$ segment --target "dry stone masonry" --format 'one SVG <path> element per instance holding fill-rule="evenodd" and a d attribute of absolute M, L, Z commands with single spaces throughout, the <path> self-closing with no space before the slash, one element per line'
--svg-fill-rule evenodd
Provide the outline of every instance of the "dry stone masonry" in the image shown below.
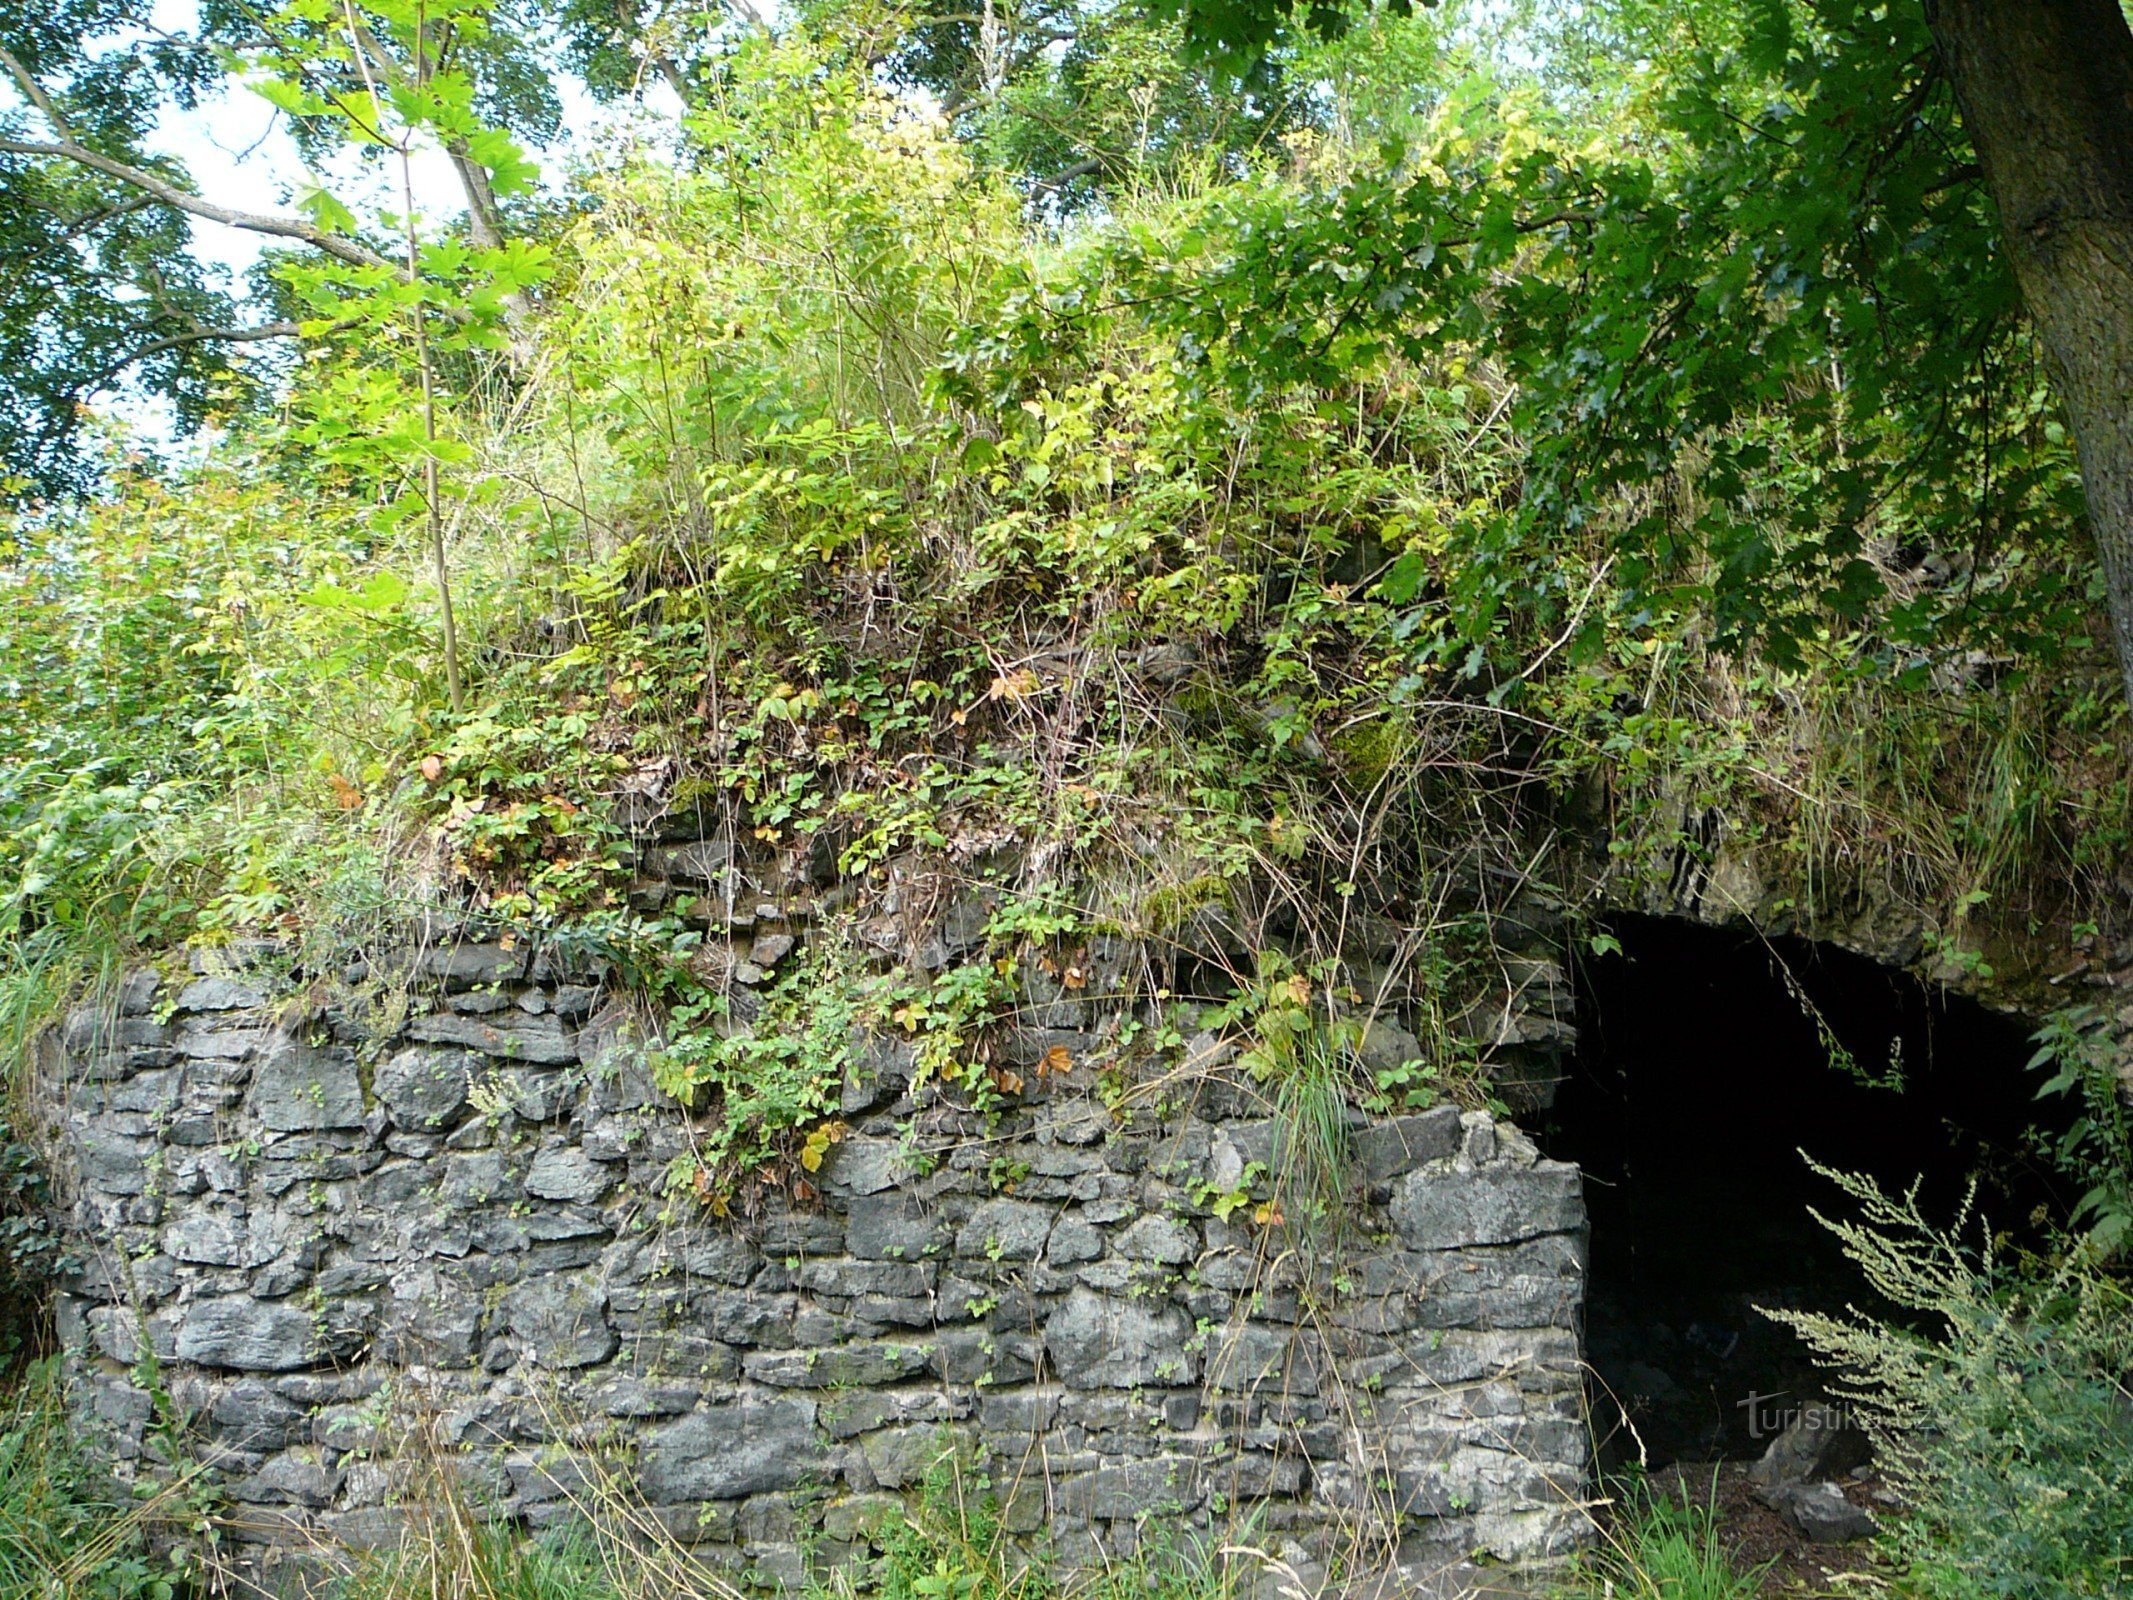
<path fill-rule="evenodd" d="M 1152 1533 L 1246 1540 L 1333 1580 L 1430 1576 L 1560 1555 L 1580 1537 L 1587 1451 L 1578 1360 L 1584 1218 L 1577 1170 L 1547 1161 L 1510 1125 L 1447 1107 L 1352 1128 L 1353 1205 L 1337 1231 L 1262 1218 L 1236 1196 L 1280 1154 L 1273 1123 L 1206 1037 L 1198 1071 L 1161 1096 L 1085 1069 L 1086 1034 L 1061 1033 L 1078 1065 L 983 1116 L 908 1090 L 909 1053 L 881 1040 L 844 1090 L 845 1137 L 811 1181 L 720 1219 L 666 1182 L 697 1130 L 646 1078 L 642 1045 L 593 975 L 492 943 L 431 954 L 408 1015 L 358 1019 L 289 974 L 271 981 L 239 959 L 188 975 L 134 973 L 111 1006 L 75 1016 L 46 1061 L 63 1122 L 80 1270 L 59 1307 L 81 1410 L 125 1473 L 147 1471 L 162 1427 L 213 1465 L 259 1584 L 298 1593 L 322 1543 L 362 1549 L 392 1542 L 418 1459 L 444 1458 L 501 1512 L 536 1527 L 580 1515 L 601 1493 L 626 1493 L 708 1561 L 769 1589 L 854 1557 L 929 1475 L 957 1466 L 988 1481 L 1010 1533 L 1068 1564 L 1126 1551 Z"/>

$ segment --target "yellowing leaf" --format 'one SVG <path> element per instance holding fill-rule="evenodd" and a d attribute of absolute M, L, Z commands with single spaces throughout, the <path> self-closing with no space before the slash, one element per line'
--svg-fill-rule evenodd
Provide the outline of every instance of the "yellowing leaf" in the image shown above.
<path fill-rule="evenodd" d="M 995 700 L 1007 699 L 1012 702 L 1020 702 L 1036 692 L 1039 682 L 1034 671 L 1027 667 L 1020 667 L 1009 673 L 993 678 L 988 690 L 988 699 Z"/>

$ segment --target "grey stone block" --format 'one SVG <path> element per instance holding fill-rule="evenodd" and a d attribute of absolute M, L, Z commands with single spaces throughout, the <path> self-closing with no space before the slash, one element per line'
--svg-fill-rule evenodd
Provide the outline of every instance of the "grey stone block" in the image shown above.
<path fill-rule="evenodd" d="M 310 1418 L 307 1410 L 280 1396 L 262 1380 L 246 1379 L 230 1386 L 218 1395 L 208 1411 L 208 1421 L 219 1439 L 234 1450 L 260 1452 L 280 1450 L 309 1436 Z"/>
<path fill-rule="evenodd" d="M 285 1034 L 275 1034 L 265 1047 L 255 1069 L 245 1105 L 264 1127 L 275 1131 L 294 1132 L 361 1128 L 364 1121 L 363 1095 L 353 1054 L 341 1046 L 313 1047 Z"/>
<path fill-rule="evenodd" d="M 374 1091 L 397 1127 L 418 1131 L 438 1131 L 450 1125 L 465 1106 L 477 1059 L 464 1050 L 413 1046 L 397 1052 L 378 1067 L 373 1080 Z"/>
<path fill-rule="evenodd" d="M 1077 1216 L 1069 1214 L 1063 1216 L 1053 1225 L 1048 1242 L 1046 1257 L 1051 1264 L 1059 1266 L 1094 1260 L 1103 1255 L 1104 1237 L 1099 1229 Z"/>
<path fill-rule="evenodd" d="M 1450 1157 L 1461 1148 L 1462 1130 L 1459 1109 L 1444 1105 L 1416 1115 L 1401 1116 L 1371 1125 L 1355 1135 L 1355 1156 L 1370 1182 L 1382 1184 L 1425 1164 Z"/>
<path fill-rule="evenodd" d="M 1078 1286 L 1051 1314 L 1044 1328 L 1044 1348 L 1053 1368 L 1069 1386 L 1127 1388 L 1149 1384 L 1178 1385 L 1198 1377 L 1200 1356 L 1188 1343 L 1192 1331 L 1182 1311 L 1169 1307 L 1155 1308 L 1144 1303 L 1107 1297 Z"/>
<path fill-rule="evenodd" d="M 919 1486 L 934 1467 L 957 1452 L 957 1439 L 937 1427 L 916 1426 L 871 1433 L 861 1441 L 862 1454 L 878 1486 L 892 1490 Z"/>
<path fill-rule="evenodd" d="M 1185 1457 L 1160 1457 L 1126 1463 L 1069 1479 L 1057 1490 L 1058 1507 L 1063 1514 L 1083 1520 L 1130 1521 L 1151 1516 L 1176 1516 L 1199 1505 L 1203 1497 L 1197 1485 L 1197 1464 Z"/>
<path fill-rule="evenodd" d="M 136 968 L 126 973 L 119 985 L 116 998 L 118 1011 L 123 1016 L 144 1016 L 152 1011 L 163 982 L 161 974 L 152 968 Z"/>
<path fill-rule="evenodd" d="M 955 1237 L 956 1254 L 968 1258 L 1020 1261 L 1033 1261 L 1043 1253 L 1053 1225 L 1055 1209 L 1026 1202 L 1003 1198 L 986 1202 L 973 1211 Z"/>
<path fill-rule="evenodd" d="M 596 1285 L 553 1273 L 521 1285 L 506 1296 L 502 1306 L 503 1319 L 513 1335 L 525 1344 L 538 1364 L 551 1369 L 571 1369 L 603 1363 L 614 1354 L 620 1342 L 608 1320 L 606 1292 Z"/>
<path fill-rule="evenodd" d="M 524 975 L 527 951 L 522 945 L 508 950 L 498 943 L 460 943 L 429 950 L 422 956 L 418 970 L 422 976 L 441 981 L 448 989 L 462 989 L 514 981 Z"/>
<path fill-rule="evenodd" d="M 1161 1215 L 1146 1215 L 1131 1224 L 1115 1239 L 1114 1246 L 1118 1254 L 1129 1259 L 1175 1266 L 1191 1261 L 1198 1252 L 1198 1238 L 1190 1227 Z"/>
<path fill-rule="evenodd" d="M 535 1156 L 524 1181 L 525 1192 L 538 1198 L 568 1203 L 591 1204 L 603 1197 L 614 1181 L 613 1168 L 592 1159 L 580 1148 L 565 1146 L 545 1149 Z"/>
<path fill-rule="evenodd" d="M 212 1367 L 269 1372 L 291 1371 L 316 1364 L 322 1357 L 324 1342 L 319 1325 L 308 1312 L 282 1302 L 264 1302 L 241 1295 L 195 1301 L 186 1311 L 176 1333 L 175 1350 L 178 1359 Z"/>
<path fill-rule="evenodd" d="M 344 1475 L 310 1456 L 286 1452 L 269 1458 L 259 1470 L 229 1486 L 230 1497 L 241 1503 L 257 1505 L 292 1505 L 318 1510 L 330 1506 L 339 1491 Z"/>
<path fill-rule="evenodd" d="M 408 1026 L 409 1037 L 418 1042 L 454 1045 L 494 1057 L 540 1065 L 570 1065 L 579 1059 L 578 1038 L 554 1016 L 499 1016 L 494 1020 L 455 1014 L 438 1014 L 414 1019 Z"/>
<path fill-rule="evenodd" d="M 697 1385 L 683 1382 L 626 1377 L 612 1380 L 593 1392 L 593 1404 L 605 1415 L 633 1419 L 667 1418 L 686 1414 L 695 1406 L 702 1393 Z"/>
<path fill-rule="evenodd" d="M 845 1247 L 851 1256 L 866 1260 L 917 1260 L 935 1250 L 945 1232 L 940 1219 L 901 1194 L 891 1193 L 854 1199 L 847 1214 Z"/>
<path fill-rule="evenodd" d="M 743 1397 L 708 1406 L 654 1432 L 642 1448 L 639 1481 L 646 1498 L 656 1504 L 732 1499 L 793 1489 L 826 1471 L 828 1453 L 815 1428 L 815 1402 L 795 1396 L 770 1398 Z"/>
<path fill-rule="evenodd" d="M 134 1140 L 96 1129 L 84 1135 L 76 1144 L 78 1170 L 84 1183 L 92 1188 L 111 1195 L 140 1195 L 146 1191 L 148 1174 L 142 1146 Z"/>
<path fill-rule="evenodd" d="M 876 1387 L 917 1376 L 927 1371 L 931 1363 L 927 1349 L 921 1346 L 883 1343 L 842 1345 L 816 1349 L 758 1352 L 744 1357 L 743 1369 L 751 1380 L 782 1388 L 833 1388 Z"/>
<path fill-rule="evenodd" d="M 267 996 L 258 985 L 231 977 L 213 976 L 198 979 L 184 987 L 177 998 L 176 1011 L 193 1013 L 256 1009 L 266 1004 Z"/>
<path fill-rule="evenodd" d="M 187 1212 L 164 1230 L 162 1238 L 164 1251 L 174 1260 L 198 1265 L 235 1266 L 242 1263 L 245 1255 L 246 1231 L 242 1222 L 212 1212 L 195 1210 Z"/>
<path fill-rule="evenodd" d="M 902 1143 L 895 1139 L 849 1139 L 833 1149 L 825 1174 L 825 1187 L 859 1196 L 869 1196 L 895 1187 L 909 1176 Z"/>
<path fill-rule="evenodd" d="M 917 1298 L 929 1294 L 935 1269 L 926 1263 L 835 1260 L 802 1262 L 798 1276 L 799 1286 L 815 1294 L 843 1297 L 877 1296 L 891 1298 Z"/>
<path fill-rule="evenodd" d="M 1414 1249 L 1431 1250 L 1514 1243 L 1551 1233 L 1571 1232 L 1585 1225 L 1579 1169 L 1566 1163 L 1544 1162 L 1528 1169 L 1492 1167 L 1460 1171 L 1421 1171 L 1408 1174 L 1396 1184 L 1391 1205 L 1392 1221 L 1402 1241 Z"/>

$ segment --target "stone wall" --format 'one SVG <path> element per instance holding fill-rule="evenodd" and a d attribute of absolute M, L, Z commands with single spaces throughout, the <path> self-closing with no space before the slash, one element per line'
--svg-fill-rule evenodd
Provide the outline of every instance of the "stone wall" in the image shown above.
<path fill-rule="evenodd" d="M 1150 1525 L 1238 1536 L 1334 1579 L 1464 1572 L 1476 1553 L 1516 1563 L 1561 1554 L 1580 1537 L 1587 1448 L 1578 1360 L 1584 1213 L 1576 1169 L 1543 1160 L 1513 1127 L 1449 1108 L 1353 1127 L 1351 1204 L 1336 1236 L 1234 1204 L 1253 1171 L 1279 1159 L 1274 1125 L 1210 1036 L 1166 1083 L 1135 1084 L 1075 1062 L 983 1115 L 907 1088 L 904 1055 L 883 1042 L 845 1088 L 846 1136 L 817 1173 L 721 1220 L 665 1182 L 698 1129 L 646 1079 L 641 1046 L 596 979 L 494 944 L 433 951 L 403 1015 L 357 1019 L 296 974 L 268 980 L 238 961 L 191 974 L 134 973 L 109 1007 L 75 1015 L 46 1057 L 83 1270 L 67 1283 L 58 1314 L 82 1409 L 126 1474 L 151 1471 L 155 1430 L 171 1418 L 224 1485 L 229 1539 L 264 1586 L 287 1593 L 331 1545 L 374 1548 L 395 1538 L 409 1475 L 443 1455 L 504 1513 L 536 1526 L 581 1514 L 591 1484 L 622 1484 L 705 1559 L 770 1587 L 864 1553 L 880 1520 L 951 1456 L 989 1479 L 1010 1531 L 1071 1564 L 1130 1549 Z"/>

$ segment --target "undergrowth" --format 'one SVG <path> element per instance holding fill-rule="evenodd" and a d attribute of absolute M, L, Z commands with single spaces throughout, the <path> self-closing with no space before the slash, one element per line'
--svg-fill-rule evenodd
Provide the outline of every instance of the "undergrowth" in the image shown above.
<path fill-rule="evenodd" d="M 1612 1484 L 1610 1511 L 1599 1524 L 1595 1547 L 1576 1561 L 1570 1576 L 1556 1591 L 1565 1600 L 1750 1600 L 1761 1594 L 1771 1564 L 1743 1565 L 1724 1542 L 1714 1504 L 1697 1504 L 1684 1482 L 1676 1499 L 1670 1499 L 1639 1477 Z"/>
<path fill-rule="evenodd" d="M 56 1362 L 33 1366 L 14 1386 L 0 1421 L 0 1600 L 172 1600 L 183 1591 L 169 1564 L 151 1556 L 145 1531 L 158 1511 L 153 1503 L 129 1499 L 74 1441 Z"/>
<path fill-rule="evenodd" d="M 1894 1196 L 1855 1176 L 1827 1173 L 1851 1204 L 1851 1216 L 1824 1220 L 1896 1315 L 1777 1313 L 1842 1378 L 1840 1397 L 1853 1405 L 1874 1441 L 1878 1471 L 1896 1498 L 1882 1519 L 1887 1545 L 1909 1567 L 1917 1591 L 1939 1600 L 2121 1595 L 2133 1587 L 2133 1289 L 2107 1258 L 2077 1249 L 2050 1262 L 2007 1259 L 1968 1209 L 1947 1222 L 1925 1215 L 1914 1192 Z"/>
<path fill-rule="evenodd" d="M 876 1533 L 880 1553 L 835 1569 L 813 1590 L 813 1600 L 1238 1600 L 1264 1572 L 1278 1579 L 1282 1571 L 1257 1552 L 1232 1544 L 1218 1548 L 1195 1535 L 1170 1536 L 1156 1514 L 1143 1519 L 1132 1551 L 1069 1573 L 1055 1571 L 1043 1550 L 1005 1533 L 996 1485 L 946 1439 L 904 1515 L 884 1519 Z"/>

